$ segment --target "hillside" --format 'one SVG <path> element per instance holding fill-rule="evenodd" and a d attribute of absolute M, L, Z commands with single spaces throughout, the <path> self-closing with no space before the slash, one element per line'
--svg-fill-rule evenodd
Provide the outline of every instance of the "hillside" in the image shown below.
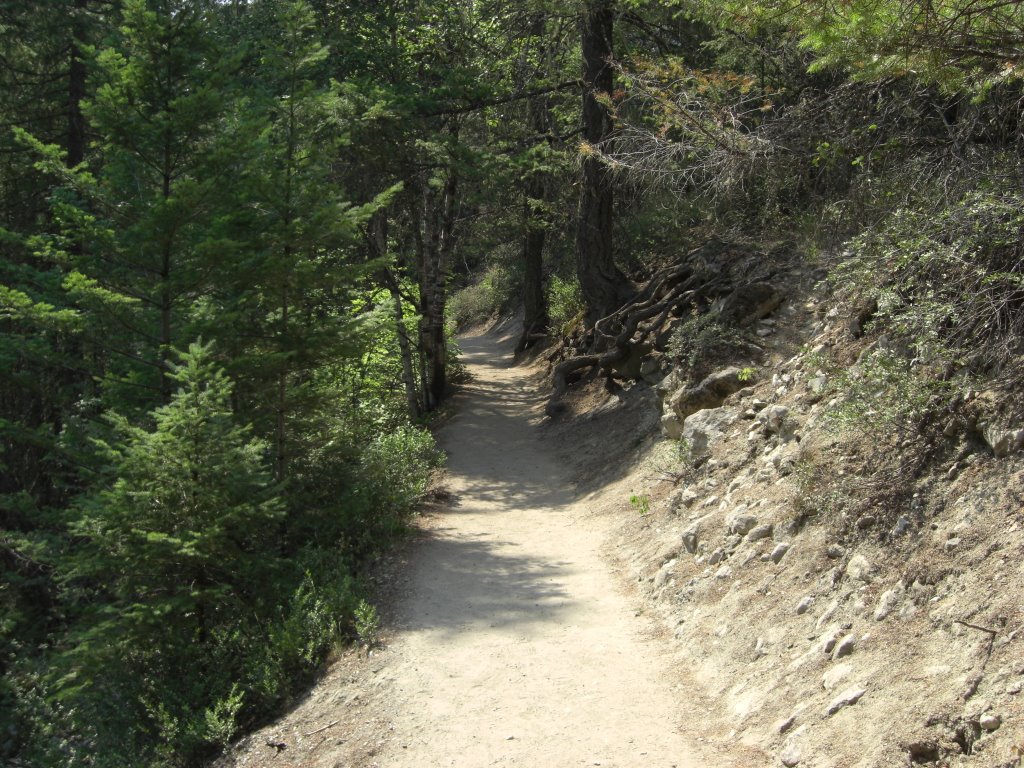
<path fill-rule="evenodd" d="M 683 688 L 706 704 L 712 723 L 699 727 L 717 745 L 742 745 L 758 751 L 756 764 L 796 766 L 1017 766 L 1024 746 L 1024 615 L 1018 598 L 1024 588 L 1024 469 L 1014 424 L 995 425 L 1001 397 L 996 390 L 962 392 L 974 420 L 950 412 L 939 443 L 923 447 L 911 434 L 892 443 L 892 414 L 870 409 L 852 418 L 844 405 L 887 340 L 862 330 L 852 310 L 830 294 L 821 272 L 796 268 L 777 276 L 785 300 L 750 329 L 763 353 L 734 356 L 702 379 L 687 380 L 656 350 L 644 360 L 645 378 L 611 392 L 598 380 L 569 393 L 563 413 L 546 429 L 576 468 L 586 500 L 621 521 L 609 554 L 638 584 L 647 606 L 663 623 L 670 644 L 686 658 Z M 739 381 L 729 365 L 750 368 L 748 381 Z M 887 390 L 890 410 L 910 407 Z"/>

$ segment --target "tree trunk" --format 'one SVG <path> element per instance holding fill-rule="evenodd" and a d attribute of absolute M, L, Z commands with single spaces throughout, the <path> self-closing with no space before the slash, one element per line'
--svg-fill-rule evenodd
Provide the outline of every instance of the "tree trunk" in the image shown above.
<path fill-rule="evenodd" d="M 158 357 L 160 365 L 160 376 L 159 389 L 162 403 L 166 404 L 170 402 L 172 391 L 172 382 L 170 378 L 170 356 L 172 344 L 172 315 L 174 298 L 171 283 L 171 276 L 173 249 L 173 233 L 164 231 L 161 246 L 159 311 L 160 315 L 159 347 Z M 165 203 L 170 198 L 172 190 L 171 163 L 171 149 L 169 143 L 165 141 L 164 149 L 162 183 L 162 196 Z"/>
<path fill-rule="evenodd" d="M 523 290 L 524 312 L 523 331 L 516 348 L 517 353 L 531 347 L 537 335 L 547 331 L 549 320 L 543 286 L 543 251 L 549 222 L 543 209 L 548 197 L 548 181 L 546 172 L 534 170 L 529 173 L 525 182 L 524 219 L 525 233 L 523 247 L 524 277 Z M 530 126 L 540 134 L 548 133 L 548 121 L 547 106 L 542 97 L 533 97 L 528 102 Z"/>
<path fill-rule="evenodd" d="M 632 292 L 627 280 L 614 264 L 612 242 L 613 204 L 613 186 L 608 169 L 599 155 L 599 149 L 612 133 L 612 117 L 608 104 L 612 97 L 613 73 L 611 65 L 614 0 L 588 0 L 581 24 L 581 38 L 583 62 L 583 135 L 588 147 L 583 153 L 581 187 L 575 244 L 577 273 L 587 308 L 586 322 L 590 326 L 619 307 Z"/>
<path fill-rule="evenodd" d="M 444 186 L 439 197 L 427 187 L 422 188 L 419 219 L 421 230 L 417 235 L 417 247 L 420 258 L 420 350 L 423 357 L 423 407 L 427 412 L 436 409 L 444 398 L 447 390 L 447 342 L 445 328 L 447 273 L 455 243 L 455 223 L 458 205 L 458 175 L 455 169 L 449 168 Z"/>
<path fill-rule="evenodd" d="M 390 269 L 384 268 L 381 273 L 381 281 L 387 287 L 393 303 L 394 317 L 402 370 L 402 379 L 405 391 L 408 414 L 411 420 L 416 420 L 420 415 L 420 407 L 410 339 L 405 322 L 403 298 L 401 294 L 399 279 Z M 367 235 L 368 243 L 373 259 L 383 259 L 388 253 L 388 222 L 387 213 L 383 210 L 377 210 L 370 219 Z"/>
<path fill-rule="evenodd" d="M 80 106 L 86 94 L 86 68 L 81 49 L 81 43 L 86 36 L 84 15 L 86 11 L 88 0 L 74 0 L 72 7 L 72 14 L 70 30 L 71 38 L 70 42 L 67 117 L 67 151 L 66 162 L 69 168 L 76 166 L 85 159 L 85 120 Z"/>

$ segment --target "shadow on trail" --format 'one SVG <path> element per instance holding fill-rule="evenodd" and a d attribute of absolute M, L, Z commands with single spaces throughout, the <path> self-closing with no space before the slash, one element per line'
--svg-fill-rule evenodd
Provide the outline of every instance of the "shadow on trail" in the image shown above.
<path fill-rule="evenodd" d="M 455 537 L 450 529 L 439 529 L 427 540 L 417 572 L 417 605 L 400 619 L 401 630 L 442 630 L 453 633 L 462 633 L 477 627 L 521 629 L 530 625 L 561 621 L 565 614 L 579 607 L 568 596 L 562 585 L 574 566 L 568 562 L 522 556 L 509 551 L 515 548 L 510 542 Z"/>

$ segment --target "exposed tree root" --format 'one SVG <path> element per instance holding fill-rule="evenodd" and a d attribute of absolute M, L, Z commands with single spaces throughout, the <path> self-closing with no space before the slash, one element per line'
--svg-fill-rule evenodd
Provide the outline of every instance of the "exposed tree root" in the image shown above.
<path fill-rule="evenodd" d="M 558 403 L 569 387 L 569 376 L 580 369 L 597 367 L 606 372 L 627 358 L 636 346 L 645 343 L 650 336 L 658 331 L 673 313 L 677 314 L 697 300 L 721 294 L 729 283 L 721 273 L 697 268 L 689 260 L 663 270 L 655 275 L 636 296 L 613 313 L 597 321 L 592 331 L 591 352 L 565 360 L 555 366 L 553 373 L 553 391 L 544 411 L 550 416 L 555 416 L 559 410 Z"/>

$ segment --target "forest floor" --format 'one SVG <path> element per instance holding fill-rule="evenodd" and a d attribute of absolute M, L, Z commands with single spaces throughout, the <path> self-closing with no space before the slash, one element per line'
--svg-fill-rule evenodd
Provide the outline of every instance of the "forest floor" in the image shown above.
<path fill-rule="evenodd" d="M 512 366 L 512 332 L 500 328 L 463 337 L 460 343 L 472 380 L 458 392 L 455 415 L 440 431 L 439 440 L 449 457 L 445 489 L 451 497 L 421 517 L 417 537 L 378 570 L 384 622 L 381 641 L 371 653 L 351 651 L 336 661 L 302 701 L 278 721 L 243 739 L 218 765 L 238 767 L 447 766 L 719 766 L 755 764 L 741 755 L 711 754 L 711 740 L 701 699 L 687 690 L 686 675 L 661 624 L 644 615 L 640 599 L 608 555 L 607 544 L 617 523 L 593 495 L 579 499 L 565 464 L 542 430 L 543 396 L 528 368 Z M 621 489 L 609 490 L 620 502 Z"/>

